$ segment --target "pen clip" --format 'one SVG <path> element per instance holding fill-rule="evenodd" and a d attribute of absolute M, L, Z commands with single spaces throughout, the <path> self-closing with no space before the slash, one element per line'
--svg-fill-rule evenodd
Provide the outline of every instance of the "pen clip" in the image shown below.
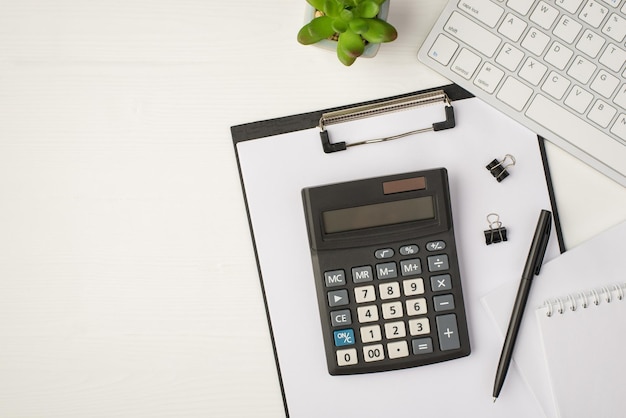
<path fill-rule="evenodd" d="M 542 211 L 541 217 L 547 217 L 547 220 L 543 221 L 540 217 L 540 221 L 539 225 L 542 226 L 541 239 L 539 243 L 538 254 L 537 258 L 533 267 L 533 274 L 538 275 L 541 269 L 549 240 L 549 236 L 551 231 L 551 213 L 548 211 Z"/>

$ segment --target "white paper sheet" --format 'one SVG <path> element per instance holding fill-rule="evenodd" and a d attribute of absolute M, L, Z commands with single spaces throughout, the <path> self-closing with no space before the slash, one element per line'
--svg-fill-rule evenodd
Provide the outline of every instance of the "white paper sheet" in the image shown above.
<path fill-rule="evenodd" d="M 376 417 L 404 414 L 447 417 L 463 416 L 469 411 L 480 417 L 535 417 L 541 415 L 541 409 L 513 370 L 509 375 L 505 394 L 494 405 L 491 394 L 501 343 L 480 303 L 480 296 L 519 276 L 525 260 L 540 210 L 551 208 L 537 137 L 532 133 L 476 99 L 454 101 L 457 125 L 454 129 L 416 135 L 387 143 L 360 146 L 332 154 L 323 154 L 317 128 L 237 143 L 237 148 L 269 314 L 289 413 L 293 417 L 351 416 Z M 404 370 L 353 376 L 329 376 L 326 366 L 301 195 L 303 187 L 432 168 L 445 166 L 448 170 L 455 228 L 472 351 L 469 357 L 432 365 Z M 420 128 L 443 119 L 443 106 L 431 106 L 329 127 L 332 140 L 361 140 Z M 509 231 L 509 241 L 486 246 L 482 232 L 489 227 L 485 216 L 495 211 Z M 502 159 L 505 154 L 513 154 L 518 162 L 506 180 L 499 184 L 484 167 L 494 158 Z M 558 256 L 557 240 L 553 233 L 546 259 Z"/>

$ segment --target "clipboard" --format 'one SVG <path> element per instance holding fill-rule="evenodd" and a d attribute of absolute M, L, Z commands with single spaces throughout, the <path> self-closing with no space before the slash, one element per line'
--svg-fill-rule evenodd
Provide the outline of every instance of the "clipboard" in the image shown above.
<path fill-rule="evenodd" d="M 456 416 L 470 410 L 485 417 L 542 415 L 541 408 L 525 385 L 511 373 L 507 382 L 509 396 L 501 398 L 495 407 L 490 396 L 497 361 L 502 345 L 480 303 L 480 297 L 502 284 L 518 277 L 540 209 L 551 209 L 557 220 L 545 259 L 557 257 L 562 241 L 542 139 L 472 96 L 455 84 L 381 100 L 234 126 L 231 130 L 275 355 L 286 415 L 294 417 L 347 416 L 371 417 L 390 416 L 410 413 L 428 416 Z M 395 371 L 348 376 L 330 376 L 327 372 L 303 208 L 300 193 L 306 187 L 432 168 L 447 167 L 471 344 L 475 348 L 470 356 L 438 364 Z M 508 241 L 485 246 L 484 230 L 489 227 L 486 216 L 496 212 L 508 230 Z M 327 123 L 334 117 L 426 97 L 434 94 L 446 96 L 442 101 L 425 100 L 422 104 L 375 112 L 364 117 L 349 116 L 334 123 Z M 486 167 L 495 157 L 512 154 L 517 162 L 506 179 L 499 183 Z M 433 124 L 444 122 L 446 129 L 434 129 Z"/>

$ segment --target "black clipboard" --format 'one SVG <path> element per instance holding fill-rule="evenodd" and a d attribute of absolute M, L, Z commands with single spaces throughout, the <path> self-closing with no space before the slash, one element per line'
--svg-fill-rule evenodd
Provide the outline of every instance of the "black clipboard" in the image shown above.
<path fill-rule="evenodd" d="M 455 85 L 449 85 L 440 87 L 368 102 L 243 124 L 231 127 L 231 131 L 248 217 L 266 311 L 285 408 L 287 415 L 299 416 L 305 410 L 315 410 L 314 417 L 339 411 L 327 411 L 317 402 L 303 401 L 299 393 L 306 386 L 309 392 L 311 386 L 316 384 L 310 373 L 303 371 L 306 376 L 299 377 L 293 359 L 285 357 L 287 350 L 282 342 L 286 327 L 282 317 L 285 311 L 282 307 L 278 309 L 276 305 L 282 291 L 269 282 L 273 273 L 270 264 L 281 263 L 278 259 L 291 257 L 293 237 L 289 234 L 277 238 L 276 248 L 272 250 L 273 245 L 267 245 L 267 237 L 271 234 L 272 224 L 278 225 L 283 224 L 286 229 L 298 229 L 298 209 L 295 200 L 301 205 L 299 193 L 289 202 L 292 206 L 288 213 L 264 213 L 259 212 L 256 203 L 264 200 L 264 194 L 269 193 L 267 199 L 272 200 L 271 193 L 293 194 L 297 190 L 287 191 L 277 178 L 297 176 L 301 166 L 296 164 L 291 169 L 284 167 L 281 173 L 280 161 L 291 161 L 290 156 L 298 150 L 293 159 L 301 158 L 308 159 L 309 155 L 325 162 L 323 166 L 318 169 L 326 175 L 318 181 L 343 180 L 346 174 L 341 172 L 336 179 L 332 172 L 342 170 L 344 157 L 350 154 L 355 162 L 362 156 L 383 154 L 389 145 L 377 144 L 366 147 L 358 147 L 360 151 L 347 150 L 348 146 L 335 144 L 350 143 L 333 134 L 325 140 L 324 127 L 321 121 L 325 115 L 398 101 L 411 97 L 442 91 L 452 105 L 464 103 L 471 99 L 472 107 L 485 106 L 466 91 Z M 536 150 L 536 161 L 540 166 L 541 173 L 535 177 L 535 183 L 541 183 L 545 189 L 546 201 L 555 216 L 555 231 L 559 250 L 564 248 L 549 172 L 543 140 L 535 136 L 531 144 L 525 145 Z M 429 138 L 423 139 L 421 135 L 400 140 L 404 146 L 412 141 L 420 144 L 416 148 L 429 149 L 429 141 L 436 141 L 435 135 L 446 135 L 453 131 L 456 136 L 465 131 L 463 115 L 456 114 L 457 126 L 449 126 L 443 132 L 431 132 Z M 510 245 L 515 230 L 517 245 L 526 246 L 520 243 L 524 234 L 516 224 L 516 219 L 506 219 L 506 213 L 501 213 L 503 221 L 511 226 L 511 237 L 507 243 L 490 246 L 496 248 L 501 245 L 496 254 L 506 253 L 505 245 Z M 316 295 L 312 289 L 310 301 L 304 304 L 315 309 L 306 314 L 307 318 L 295 316 L 295 322 L 303 323 L 312 328 L 319 319 L 316 305 L 309 305 Z M 449 125 L 450 119 L 449 109 L 437 109 L 439 115 L 435 119 L 414 121 L 417 127 L 442 122 L 442 114 L 445 123 Z M 494 157 L 498 157 L 503 153 L 497 150 L 490 151 L 488 146 L 484 151 L 485 160 L 480 169 L 494 185 L 498 183 L 484 166 Z M 396 384 L 401 384 L 395 376 L 390 371 L 377 376 L 362 376 L 361 381 L 385 381 L 389 379 Z M 483 230 L 487 229 L 489 223 L 484 219 L 474 221 L 476 234 L 475 239 L 484 245 Z M 318 361 L 323 361 L 323 349 L 321 345 L 321 335 L 319 335 L 319 347 L 306 347 L 306 352 L 319 353 Z M 512 171 L 512 176 L 499 185 L 506 191 L 508 183 L 514 184 L 518 173 Z M 432 369 L 417 370 L 410 369 L 407 374 L 432 375 Z M 253 162 L 247 157 L 257 155 L 266 147 L 272 151 Z M 532 211 L 529 215 L 530 223 L 534 224 L 537 214 Z M 509 124 L 517 129 L 514 122 L 503 119 L 502 124 Z M 386 414 L 405 411 L 400 409 L 380 412 Z M 285 298 L 294 297 L 286 288 Z M 301 285 L 313 289 L 313 282 Z M 484 136 L 491 135 L 487 124 Z M 302 233 L 296 241 L 302 246 Z M 498 202 L 501 197 L 495 194 L 493 201 Z M 315 345 L 316 339 L 308 340 L 310 345 Z M 319 376 L 320 381 L 326 382 L 326 376 Z M 519 265 L 512 269 L 518 275 Z M 311 392 L 311 401 L 315 398 L 315 394 Z M 382 142 L 384 141 L 367 141 L 363 143 Z M 320 370 L 326 374 L 325 365 Z M 463 193 L 459 192 L 459 199 L 463 198 Z M 252 148 L 244 153 L 243 148 Z M 353 408 L 351 413 L 359 413 Z M 518 254 L 523 258 L 526 254 Z M 299 233 L 304 231 L 304 225 Z M 498 355 L 493 355 L 495 361 Z M 456 152 L 451 148 L 450 153 Z M 310 313 L 314 319 L 309 318 Z M 527 247 L 522 252 L 527 252 Z"/>

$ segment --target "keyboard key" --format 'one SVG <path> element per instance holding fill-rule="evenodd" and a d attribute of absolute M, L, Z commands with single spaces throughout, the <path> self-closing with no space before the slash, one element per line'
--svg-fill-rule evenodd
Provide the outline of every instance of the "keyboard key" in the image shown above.
<path fill-rule="evenodd" d="M 626 61 L 626 51 L 617 46 L 611 43 L 605 50 L 601 56 L 599 62 L 615 72 L 619 71 Z M 626 25 L 626 20 L 624 24 Z"/>
<path fill-rule="evenodd" d="M 565 100 L 565 104 L 576 111 L 581 114 L 585 113 L 585 112 L 591 103 L 593 99 L 593 95 L 579 86 L 574 86 Z"/>
<path fill-rule="evenodd" d="M 453 12 L 448 21 L 444 27 L 445 31 L 466 43 L 488 57 L 492 57 L 501 41 L 500 38 L 490 32 L 475 22 L 457 12 Z"/>
<path fill-rule="evenodd" d="M 481 61 L 481 58 L 477 55 L 464 48 L 460 52 L 451 68 L 452 70 L 466 79 L 470 79 L 473 75 Z"/>
<path fill-rule="evenodd" d="M 575 40 L 582 28 L 582 25 L 567 15 L 563 15 L 557 24 L 553 32 L 553 33 L 564 41 L 570 44 Z"/>
<path fill-rule="evenodd" d="M 576 45 L 576 48 L 594 59 L 598 54 L 605 42 L 605 39 L 598 35 L 587 29 L 582 36 Z"/>
<path fill-rule="evenodd" d="M 622 140 L 626 142 L 626 114 L 620 114 L 616 121 L 611 129 L 611 132 L 621 138 Z"/>
<path fill-rule="evenodd" d="M 522 15 L 526 15 L 529 11 L 531 7 L 534 2 L 534 0 L 510 0 L 507 2 L 507 6 L 514 10 Z"/>
<path fill-rule="evenodd" d="M 491 64 L 487 62 L 483 66 L 474 80 L 474 84 L 481 88 L 489 93 L 493 93 L 501 79 L 503 78 L 504 72 Z"/>
<path fill-rule="evenodd" d="M 429 56 L 441 64 L 445 66 L 449 63 L 452 57 L 456 51 L 459 45 L 448 37 L 444 35 L 439 35 L 431 48 L 429 52 Z"/>
<path fill-rule="evenodd" d="M 616 109 L 601 100 L 598 100 L 591 109 L 588 115 L 588 118 L 604 128 L 608 127 L 610 122 L 617 112 Z"/>
<path fill-rule="evenodd" d="M 461 0 L 458 5 L 459 8 L 480 21 L 493 28 L 497 23 L 504 12 L 503 8 L 488 0 Z"/>
<path fill-rule="evenodd" d="M 515 42 L 517 42 L 526 28 L 527 27 L 527 23 L 521 19 L 514 15 L 509 13 L 505 18 L 499 28 L 498 32 Z"/>
<path fill-rule="evenodd" d="M 525 37 L 521 44 L 525 48 L 537 56 L 541 56 L 550 41 L 550 37 L 538 29 L 534 28 L 531 28 Z"/>
<path fill-rule="evenodd" d="M 586 84 L 590 79 L 597 67 L 596 65 L 581 56 L 577 56 L 573 63 L 567 71 L 567 74 L 574 78 L 581 83 Z"/>
<path fill-rule="evenodd" d="M 623 84 L 620 88 L 614 99 L 614 103 L 623 108 L 626 109 L 626 84 Z"/>
<path fill-rule="evenodd" d="M 573 55 L 573 51 L 568 48 L 562 44 L 555 41 L 551 46 L 548 51 L 545 57 L 546 61 L 552 64 L 557 68 L 561 70 L 565 69 L 569 61 Z"/>
<path fill-rule="evenodd" d="M 583 0 L 560 0 L 556 2 L 558 6 L 571 13 L 575 13 L 583 2 Z"/>
<path fill-rule="evenodd" d="M 602 5 L 597 1 L 590 0 L 586 4 L 580 14 L 579 17 L 593 27 L 598 28 L 608 13 L 608 9 Z"/>
<path fill-rule="evenodd" d="M 376 298 L 375 289 L 373 285 L 363 286 L 354 288 L 355 301 L 358 303 L 371 302 L 377 299 Z"/>
<path fill-rule="evenodd" d="M 542 90 L 547 93 L 554 97 L 555 99 L 560 100 L 563 96 L 571 83 L 567 78 L 556 72 L 552 71 L 548 76 L 546 80 L 542 86 Z"/>
<path fill-rule="evenodd" d="M 557 18 L 559 14 L 558 10 L 548 4 L 544 1 L 540 1 L 534 10 L 529 19 L 541 27 L 545 29 L 549 29 Z"/>
<path fill-rule="evenodd" d="M 622 159 L 624 145 L 616 140 L 600 131 L 574 114 L 538 93 L 530 104 L 525 114 L 530 118 L 547 129 L 553 131 L 557 131 L 569 140 L 571 144 L 582 149 L 590 149 L 594 148 L 590 143 L 594 142 L 601 144 L 596 155 L 600 159 L 606 162 L 609 166 L 614 167 L 621 175 L 626 175 L 626 160 Z"/>
<path fill-rule="evenodd" d="M 519 76 L 525 80 L 536 86 L 540 83 L 543 77 L 547 70 L 547 67 L 532 57 L 528 57 L 524 64 L 519 72 Z"/>
<path fill-rule="evenodd" d="M 533 93 L 532 89 L 513 77 L 508 77 L 497 94 L 496 97 L 516 110 L 521 111 L 524 107 Z"/>
<path fill-rule="evenodd" d="M 619 84 L 620 80 L 610 74 L 604 70 L 600 70 L 591 85 L 591 89 L 599 93 L 603 96 L 607 98 L 611 97 L 613 93 L 617 88 Z"/>
<path fill-rule="evenodd" d="M 626 36 L 626 19 L 622 17 L 615 13 L 613 13 L 610 17 L 607 22 L 603 27 L 602 32 L 613 39 L 619 43 L 623 41 Z M 626 2 L 625 5 L 626 8 Z"/>
<path fill-rule="evenodd" d="M 382 315 L 384 319 L 388 319 L 399 318 L 403 316 L 402 304 L 399 300 L 395 302 L 385 303 L 381 305 Z"/>
<path fill-rule="evenodd" d="M 507 43 L 505 44 L 496 58 L 496 62 L 501 65 L 505 68 L 511 71 L 515 71 L 520 63 L 524 56 L 523 52 L 515 47 Z"/>

